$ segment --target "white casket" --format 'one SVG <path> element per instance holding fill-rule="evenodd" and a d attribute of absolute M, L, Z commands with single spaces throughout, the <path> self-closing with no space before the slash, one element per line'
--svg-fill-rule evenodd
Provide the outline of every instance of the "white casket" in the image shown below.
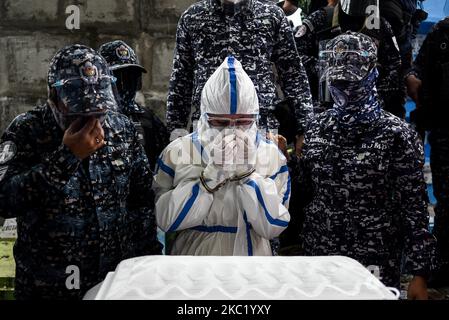
<path fill-rule="evenodd" d="M 160 300 L 187 300 L 191 299 L 206 300 L 290 300 L 315 299 L 398 299 L 399 292 L 387 288 L 374 275 L 355 260 L 340 256 L 318 257 L 286 257 L 186 256 L 145 256 L 122 261 L 114 272 L 110 272 L 102 283 L 93 288 L 85 295 L 84 299 L 109 300 L 135 299 Z"/>

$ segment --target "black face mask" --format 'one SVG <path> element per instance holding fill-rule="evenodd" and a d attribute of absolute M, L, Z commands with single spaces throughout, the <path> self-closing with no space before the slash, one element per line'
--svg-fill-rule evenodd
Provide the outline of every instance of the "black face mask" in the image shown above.
<path fill-rule="evenodd" d="M 113 71 L 114 75 L 117 79 L 116 84 L 117 90 L 124 108 L 134 105 L 137 91 L 141 90 L 142 86 L 142 73 L 140 70 L 133 68 L 125 68 Z"/>

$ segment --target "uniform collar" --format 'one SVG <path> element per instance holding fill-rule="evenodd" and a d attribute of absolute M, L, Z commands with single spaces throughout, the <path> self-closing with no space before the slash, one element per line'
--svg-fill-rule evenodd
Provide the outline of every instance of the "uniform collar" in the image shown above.
<path fill-rule="evenodd" d="M 223 12 L 222 5 L 220 0 L 208 0 L 211 13 L 221 13 Z M 253 12 L 255 3 L 254 4 L 255 0 L 244 0 L 244 2 L 237 5 L 241 6 L 243 12 Z"/>

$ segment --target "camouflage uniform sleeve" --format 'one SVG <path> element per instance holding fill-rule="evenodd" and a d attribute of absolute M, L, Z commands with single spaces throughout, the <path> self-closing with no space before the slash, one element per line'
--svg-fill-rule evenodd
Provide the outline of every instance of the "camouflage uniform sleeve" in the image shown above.
<path fill-rule="evenodd" d="M 27 208 L 32 207 L 41 202 L 41 197 L 47 193 L 50 188 L 62 189 L 66 184 L 77 169 L 81 161 L 72 153 L 68 147 L 62 144 L 52 153 L 43 156 L 35 154 L 36 150 L 33 146 L 33 137 L 30 129 L 31 121 L 25 114 L 16 118 L 7 129 L 0 140 L 0 144 L 6 144 L 10 153 L 6 161 L 0 165 L 0 216 L 11 217 L 16 217 L 26 210 Z M 42 158 L 38 164 L 35 159 Z"/>
<path fill-rule="evenodd" d="M 430 32 L 425 38 L 417 56 L 416 57 L 415 61 L 413 62 L 411 70 L 407 73 L 407 76 L 411 74 L 414 74 L 417 78 L 422 79 L 423 77 L 423 70 L 428 63 L 429 63 L 428 58 L 429 60 L 429 44 L 433 36 L 433 32 Z"/>
<path fill-rule="evenodd" d="M 295 40 L 298 52 L 301 58 L 302 63 L 308 72 L 314 72 L 317 70 L 318 60 L 313 52 L 317 52 L 318 49 L 314 47 L 315 42 L 313 33 L 308 30 L 306 25 L 300 26 L 300 27 L 295 35 Z"/>
<path fill-rule="evenodd" d="M 384 25 L 383 32 L 384 33 L 378 56 L 379 57 L 380 69 L 379 67 L 380 78 L 377 84 L 377 88 L 385 104 L 384 108 L 389 111 L 395 111 L 402 107 L 405 102 L 406 94 L 405 85 L 403 79 L 403 73 L 400 53 L 393 39 L 394 35 L 391 27 L 386 20 L 383 20 Z"/>
<path fill-rule="evenodd" d="M 293 102 L 295 106 L 295 113 L 298 126 L 298 134 L 303 135 L 306 124 L 313 114 L 312 98 L 308 81 L 307 75 L 298 54 L 292 32 L 286 17 L 282 17 L 276 45 L 273 52 L 273 61 L 277 69 L 279 75 L 281 88 L 286 98 L 290 98 Z"/>
<path fill-rule="evenodd" d="M 134 129 L 133 150 L 133 163 L 131 173 L 129 195 L 127 201 L 127 209 L 129 214 L 134 217 L 134 222 L 133 227 L 137 230 L 129 230 L 134 232 L 133 236 L 135 241 L 133 244 L 135 247 L 133 251 L 135 256 L 152 255 L 160 255 L 162 247 L 157 238 L 157 228 L 154 213 L 154 193 L 152 189 L 152 183 L 153 177 L 149 162 L 139 139 L 137 132 Z"/>
<path fill-rule="evenodd" d="M 402 233 L 404 237 L 405 271 L 406 273 L 415 275 L 428 276 L 435 265 L 434 259 L 435 253 L 435 240 L 428 230 L 428 225 L 429 219 L 427 210 L 426 189 L 423 173 L 424 156 L 422 143 L 417 133 L 411 130 L 400 135 L 398 145 L 395 149 L 394 160 L 392 167 L 391 180 L 393 184 L 394 196 L 400 216 Z"/>
<path fill-rule="evenodd" d="M 322 28 L 325 25 L 327 17 L 326 13 L 324 9 L 320 9 L 310 14 L 304 21 L 303 25 L 298 27 L 295 31 L 295 38 L 298 52 L 302 59 L 304 66 L 315 65 L 317 64 L 318 48 L 317 43 L 315 38 L 316 36 L 316 32 Z"/>
<path fill-rule="evenodd" d="M 301 194 L 303 198 L 303 203 L 307 204 L 311 202 L 313 197 L 313 193 L 312 176 L 310 168 L 308 164 L 308 154 L 310 151 L 310 146 L 309 142 L 311 138 L 312 134 L 313 127 L 318 127 L 318 123 L 314 120 L 308 124 L 304 137 L 304 145 L 302 151 L 302 156 L 297 160 L 296 167 L 296 176 L 292 175 L 292 179 L 297 179 L 296 183 L 300 186 Z"/>
<path fill-rule="evenodd" d="M 319 77 L 318 58 L 319 51 L 317 37 L 317 32 L 326 28 L 327 14 L 323 8 L 310 14 L 304 21 L 304 23 L 295 30 L 294 35 L 297 48 L 299 54 L 307 74 L 309 80 L 309 84 L 312 92 L 312 97 L 317 94 Z"/>
<path fill-rule="evenodd" d="M 186 12 L 181 17 L 177 29 L 176 40 L 176 44 L 174 52 L 173 67 L 169 87 L 169 91 L 167 99 L 167 128 L 170 133 L 175 129 L 186 129 L 191 109 L 191 105 L 193 90 L 193 85 L 194 71 L 193 73 L 194 60 L 189 32 L 185 20 Z"/>

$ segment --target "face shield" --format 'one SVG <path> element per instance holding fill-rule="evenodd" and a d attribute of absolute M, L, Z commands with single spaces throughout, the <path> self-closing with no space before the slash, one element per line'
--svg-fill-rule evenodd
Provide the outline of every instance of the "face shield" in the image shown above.
<path fill-rule="evenodd" d="M 249 140 L 255 143 L 257 135 L 258 115 L 228 115 L 208 114 L 202 115 L 207 123 L 203 128 L 207 129 L 202 131 L 202 136 L 207 137 L 206 146 L 211 146 L 218 141 L 228 139 L 229 137 L 244 136 Z"/>
<path fill-rule="evenodd" d="M 342 11 L 347 15 L 356 17 L 367 16 L 371 10 L 369 10 L 368 6 L 377 6 L 378 8 L 378 1 L 380 0 L 340 0 L 340 6 Z"/>
<path fill-rule="evenodd" d="M 104 122 L 105 115 L 108 110 L 117 110 L 116 96 L 114 92 L 114 84 L 116 80 L 114 77 L 107 75 L 102 75 L 97 77 L 76 77 L 58 80 L 51 87 L 55 90 L 57 98 L 56 112 L 57 119 L 61 127 L 65 130 L 75 120 L 80 117 L 89 117 L 93 116 L 98 118 Z"/>
<path fill-rule="evenodd" d="M 319 101 L 326 103 L 332 103 L 333 101 L 329 91 L 327 80 L 326 72 L 328 71 L 328 63 L 327 61 L 328 55 L 326 52 L 326 45 L 328 41 L 320 41 L 319 44 L 319 78 L 318 76 L 319 82 L 318 87 Z"/>
<path fill-rule="evenodd" d="M 202 144 L 206 149 L 215 142 L 229 135 L 238 134 L 244 134 L 248 136 L 250 140 L 255 142 L 257 134 L 257 125 L 259 110 L 259 105 L 256 91 L 253 83 L 244 70 L 240 62 L 231 56 L 221 64 L 208 80 L 203 88 L 201 100 L 201 116 L 198 123 L 198 135 Z"/>
<path fill-rule="evenodd" d="M 319 69 L 320 97 L 321 101 L 332 101 L 331 95 L 329 91 L 329 84 L 337 82 L 359 82 L 366 78 L 376 66 L 377 56 L 377 49 L 368 36 L 349 32 L 332 40 L 327 42 L 325 46 L 319 51 Z"/>
<path fill-rule="evenodd" d="M 75 44 L 63 48 L 57 52 L 51 61 L 48 73 L 48 104 L 52 111 L 56 121 L 62 130 L 66 130 L 75 119 L 94 117 L 104 121 L 105 116 L 108 111 L 118 111 L 117 97 L 118 97 L 115 85 L 116 79 L 111 76 L 106 61 L 93 49 L 83 45 Z"/>

